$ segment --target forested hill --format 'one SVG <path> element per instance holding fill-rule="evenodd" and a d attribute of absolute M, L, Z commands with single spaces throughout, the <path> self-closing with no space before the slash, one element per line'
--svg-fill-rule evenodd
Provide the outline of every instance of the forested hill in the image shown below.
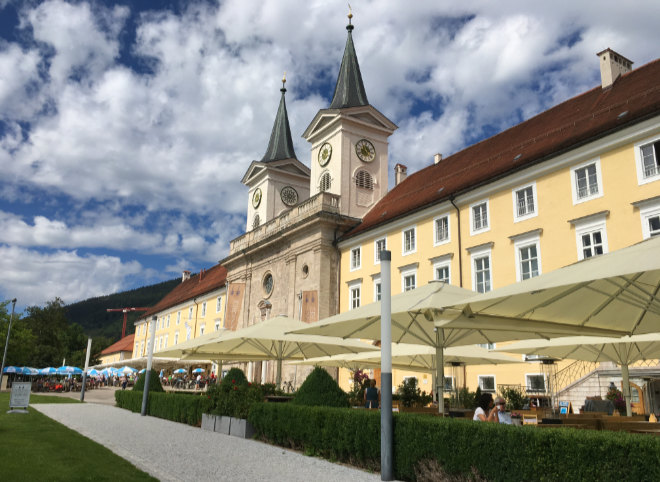
<path fill-rule="evenodd" d="M 104 336 L 116 340 L 120 339 L 123 320 L 123 312 L 107 312 L 107 308 L 144 307 L 150 307 L 156 304 L 180 282 L 180 277 L 172 280 L 110 295 L 88 299 L 66 306 L 65 310 L 69 321 L 81 325 L 88 336 Z M 143 313 L 139 312 L 128 313 L 128 318 L 126 334 L 133 333 L 134 329 L 133 322 Z"/>

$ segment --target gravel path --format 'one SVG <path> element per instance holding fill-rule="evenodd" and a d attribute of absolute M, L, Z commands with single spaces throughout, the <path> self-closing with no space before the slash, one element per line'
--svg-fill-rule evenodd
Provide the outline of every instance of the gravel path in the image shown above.
<path fill-rule="evenodd" d="M 146 472 L 163 481 L 208 481 L 212 480 L 251 481 L 258 480 L 304 482 L 375 481 L 380 480 L 380 475 L 369 473 L 259 442 L 202 430 L 194 427 L 149 416 L 145 417 L 120 408 L 94 403 L 79 404 L 36 404 L 30 406 L 51 418 L 103 445 Z"/>

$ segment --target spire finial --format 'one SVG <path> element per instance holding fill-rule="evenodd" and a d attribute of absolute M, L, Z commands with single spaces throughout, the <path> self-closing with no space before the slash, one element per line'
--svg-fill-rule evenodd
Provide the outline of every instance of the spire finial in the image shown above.
<path fill-rule="evenodd" d="M 285 83 L 286 85 L 286 71 L 285 71 L 282 78 L 282 85 L 281 92 L 286 92 Z"/>
<path fill-rule="evenodd" d="M 346 27 L 346 29 L 350 32 L 354 28 L 352 25 L 351 21 L 353 17 L 352 10 L 350 4 L 348 4 L 349 10 L 348 16 L 349 22 L 349 23 Z"/>

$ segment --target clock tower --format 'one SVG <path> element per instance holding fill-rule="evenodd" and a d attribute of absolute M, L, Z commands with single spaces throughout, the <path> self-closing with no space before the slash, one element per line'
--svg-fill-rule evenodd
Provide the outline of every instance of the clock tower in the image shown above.
<path fill-rule="evenodd" d="M 309 168 L 298 160 L 294 151 L 287 113 L 285 99 L 286 87 L 285 89 L 286 77 L 282 79 L 281 97 L 279 106 L 266 153 L 261 160 L 252 162 L 242 180 L 243 184 L 249 187 L 246 231 L 252 231 L 309 198 Z"/>
<path fill-rule="evenodd" d="M 352 38 L 353 25 L 350 23 L 353 15 L 349 13 L 348 36 L 333 98 L 329 108 L 320 110 L 302 135 L 311 145 L 311 173 L 309 189 L 311 197 L 323 191 L 340 196 L 340 214 L 361 219 L 367 211 L 388 192 L 388 138 L 398 127 L 394 124 L 368 102 Z"/>

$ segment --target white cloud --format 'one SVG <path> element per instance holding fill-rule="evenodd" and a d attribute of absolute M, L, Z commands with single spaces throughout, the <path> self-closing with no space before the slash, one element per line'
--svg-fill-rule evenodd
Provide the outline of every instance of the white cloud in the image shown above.
<path fill-rule="evenodd" d="M 4 274 L 0 280 L 0 290 L 8 296 L 17 298 L 19 306 L 41 305 L 58 296 L 68 303 L 94 296 L 113 293 L 121 290 L 128 276 L 145 273 L 143 267 L 136 261 L 122 262 L 119 258 L 110 256 L 80 256 L 74 251 L 56 251 L 52 253 L 43 253 L 14 246 L 0 246 L 0 270 Z"/>

